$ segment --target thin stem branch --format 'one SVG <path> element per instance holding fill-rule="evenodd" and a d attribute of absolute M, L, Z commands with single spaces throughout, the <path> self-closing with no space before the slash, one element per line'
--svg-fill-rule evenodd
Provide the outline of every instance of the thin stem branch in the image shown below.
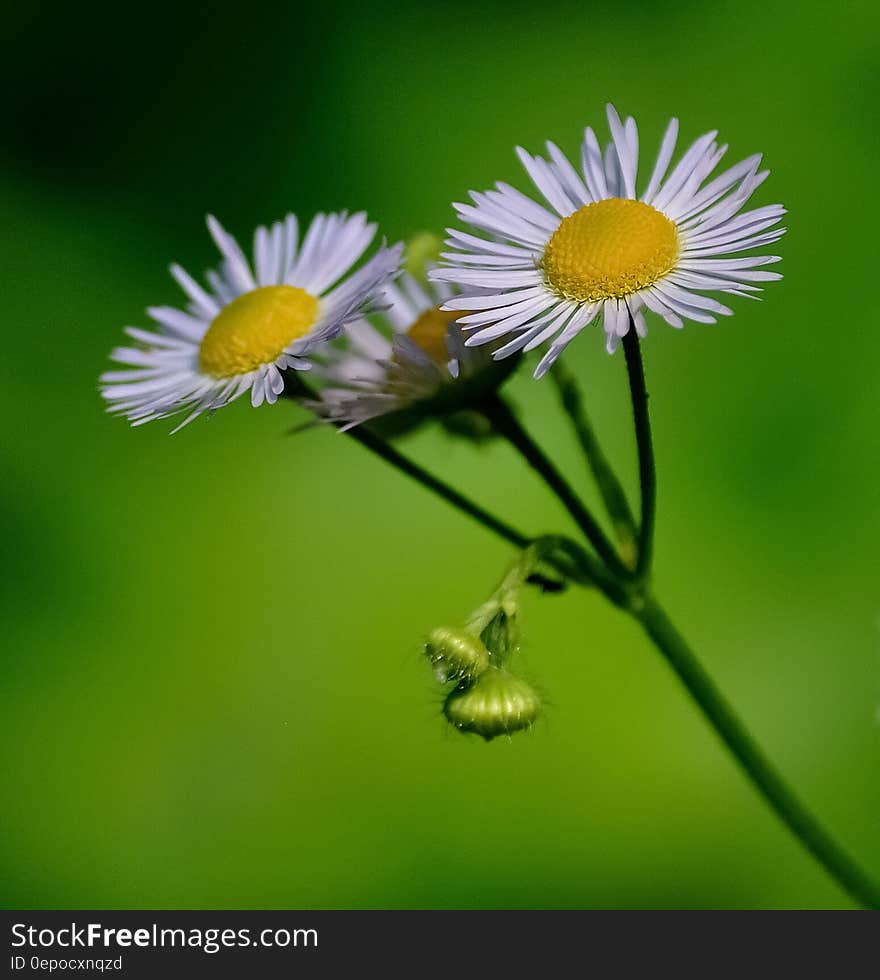
<path fill-rule="evenodd" d="M 643 593 L 620 563 L 598 526 L 559 474 L 519 424 L 507 406 L 497 398 L 483 409 L 501 433 L 508 437 L 577 518 L 579 525 L 606 563 L 617 565 L 610 570 L 570 539 L 561 536 L 531 540 L 419 466 L 367 428 L 357 426 L 346 434 L 505 540 L 521 549 L 534 548 L 527 557 L 538 565 L 542 559 L 576 583 L 595 585 L 614 603 L 636 619 L 666 659 L 700 709 L 761 794 L 801 843 L 858 903 L 868 908 L 880 909 L 880 888 L 823 829 L 776 771 L 657 602 Z M 653 529 L 653 466 L 645 387 L 637 336 L 632 328 L 625 341 L 640 453 L 643 501 L 642 534 Z M 296 398 L 310 391 L 299 379 L 285 390 L 287 397 Z M 650 558 L 650 543 L 645 553 Z"/>
<path fill-rule="evenodd" d="M 641 604 L 635 603 L 629 609 L 666 659 L 709 722 L 763 797 L 802 844 L 858 903 L 869 908 L 880 908 L 880 889 L 840 847 L 799 800 L 770 762 L 659 605 L 648 596 Z M 649 573 L 652 559 L 656 501 L 656 478 L 646 386 L 639 339 L 631 315 L 629 330 L 623 338 L 638 448 L 641 497 L 641 515 L 636 576 L 641 580 Z"/>
<path fill-rule="evenodd" d="M 532 540 L 501 519 L 496 517 L 461 493 L 402 454 L 389 443 L 362 425 L 347 430 L 345 434 L 470 517 L 492 532 L 520 549 L 528 547 Z"/>
<path fill-rule="evenodd" d="M 490 421 L 498 433 L 508 439 L 563 504 L 580 529 L 607 567 L 614 575 L 625 578 L 631 575 L 598 523 L 564 477 L 522 426 L 510 408 L 497 393 L 493 393 L 480 404 L 479 409 Z"/>
<path fill-rule="evenodd" d="M 582 396 L 575 377 L 559 359 L 553 365 L 550 373 L 558 392 L 562 406 L 570 419 L 620 543 L 622 555 L 627 558 L 631 555 L 634 563 L 636 558 L 637 538 L 637 526 L 625 492 L 599 442 L 585 408 Z"/>
<path fill-rule="evenodd" d="M 749 778 L 783 822 L 857 903 L 872 909 L 880 909 L 880 885 L 869 877 L 832 838 L 799 800 L 764 754 L 663 610 L 653 599 L 647 599 L 643 608 L 632 612 L 673 669 L 718 735 L 737 760 Z"/>
<path fill-rule="evenodd" d="M 649 573 L 652 560 L 656 504 L 656 478 L 646 384 L 641 354 L 640 342 L 631 314 L 629 329 L 623 340 L 632 404 L 638 450 L 641 506 L 636 578 L 643 578 Z"/>
<path fill-rule="evenodd" d="M 354 426 L 343 433 L 501 538 L 520 549 L 527 549 L 536 539 L 525 535 L 407 457 L 380 436 L 371 431 L 367 426 Z M 624 598 L 619 587 L 595 558 L 574 542 L 561 536 L 554 536 L 557 545 L 556 554 L 547 556 L 545 561 L 565 578 L 583 586 L 595 586 L 618 605 Z M 297 372 L 287 372 L 284 397 L 294 400 L 314 397 L 314 393 Z M 540 585 L 545 582 L 539 577 L 535 579 Z"/>
<path fill-rule="evenodd" d="M 488 511 L 401 453 L 381 437 L 361 425 L 348 430 L 345 434 L 456 508 L 474 519 L 484 527 L 520 549 L 526 549 L 537 540 L 545 542 L 552 540 L 555 544 L 555 551 L 551 554 L 542 548 L 543 560 L 568 580 L 583 586 L 595 586 L 617 605 L 626 601 L 626 592 L 598 561 L 575 542 L 563 536 L 556 535 L 537 538 L 528 537 Z"/>

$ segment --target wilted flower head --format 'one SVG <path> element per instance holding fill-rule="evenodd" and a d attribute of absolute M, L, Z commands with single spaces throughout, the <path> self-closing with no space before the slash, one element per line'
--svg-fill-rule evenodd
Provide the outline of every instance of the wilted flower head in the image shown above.
<path fill-rule="evenodd" d="M 319 416 L 339 424 L 342 429 L 397 413 L 403 428 L 429 417 L 441 417 L 467 409 L 484 393 L 500 385 L 515 365 L 498 365 L 492 360 L 490 348 L 468 348 L 457 320 L 461 313 L 444 311 L 443 304 L 458 293 L 445 283 L 431 284 L 404 271 L 396 281 L 386 285 L 381 298 L 385 308 L 372 316 L 354 321 L 347 328 L 344 337 L 323 351 L 315 373 L 325 381 L 318 399 L 307 403 Z"/>

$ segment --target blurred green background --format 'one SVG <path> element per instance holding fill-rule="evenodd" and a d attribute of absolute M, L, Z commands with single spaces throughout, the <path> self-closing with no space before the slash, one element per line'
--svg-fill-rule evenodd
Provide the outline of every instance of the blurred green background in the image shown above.
<path fill-rule="evenodd" d="M 195 272 L 216 261 L 202 218 L 211 209 L 239 236 L 289 210 L 366 208 L 392 240 L 451 222 L 450 202 L 501 178 L 528 187 L 512 150 L 551 138 L 572 153 L 587 122 L 603 130 L 606 99 L 639 119 L 644 154 L 653 155 L 668 116 L 679 115 L 685 140 L 718 126 L 734 160 L 760 149 L 773 172 L 757 203 L 781 200 L 790 208 L 782 281 L 759 304 L 737 301 L 734 319 L 677 333 L 655 320 L 645 349 L 660 473 L 656 590 L 719 682 L 795 787 L 852 852 L 879 874 L 880 431 L 877 394 L 880 352 L 876 305 L 878 129 L 875 3 L 610 3 L 393 5 L 380 1 L 300 12 L 295 5 L 177 6 L 171 18 L 131 16 L 124 6 L 22 5 L 5 13 L 0 194 L 2 269 L 2 690 L 3 904 L 8 907 L 849 908 L 848 900 L 760 802 L 637 627 L 594 594 L 526 598 L 524 668 L 549 699 L 548 715 L 531 734 L 487 744 L 449 730 L 418 644 L 429 627 L 458 621 L 483 599 L 512 556 L 503 544 L 329 429 L 284 437 L 304 416 L 289 404 L 255 411 L 243 402 L 170 438 L 163 423 L 136 430 L 104 414 L 95 381 L 125 323 L 145 323 L 144 306 L 180 300 L 166 265 L 176 259 Z M 571 530 L 559 508 L 505 446 L 477 449 L 429 430 L 407 441 L 407 451 L 529 531 Z M 633 486 L 633 454 L 621 356 L 609 359 L 595 330 L 568 350 L 609 450 Z M 549 386 L 520 373 L 510 388 L 531 429 L 581 486 L 587 477 Z"/>

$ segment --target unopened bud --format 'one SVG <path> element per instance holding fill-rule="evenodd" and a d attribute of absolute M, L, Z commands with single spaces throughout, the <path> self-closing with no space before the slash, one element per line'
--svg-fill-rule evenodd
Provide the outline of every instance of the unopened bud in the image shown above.
<path fill-rule="evenodd" d="M 427 265 L 436 261 L 439 257 L 443 242 L 439 237 L 430 232 L 422 231 L 413 235 L 406 243 L 404 262 L 405 272 L 417 279 L 424 278 Z"/>
<path fill-rule="evenodd" d="M 460 686 L 448 696 L 444 706 L 444 713 L 448 721 L 461 731 L 475 733 L 488 741 L 499 735 L 510 734 L 530 727 L 540 714 L 541 704 L 538 695 L 530 685 L 502 668 L 490 667 L 469 687 Z"/>
<path fill-rule="evenodd" d="M 443 684 L 454 680 L 469 682 L 486 671 L 489 665 L 489 653 L 479 637 L 463 630 L 444 627 L 439 627 L 432 631 L 426 643 L 425 652 L 434 670 L 438 680 Z"/>

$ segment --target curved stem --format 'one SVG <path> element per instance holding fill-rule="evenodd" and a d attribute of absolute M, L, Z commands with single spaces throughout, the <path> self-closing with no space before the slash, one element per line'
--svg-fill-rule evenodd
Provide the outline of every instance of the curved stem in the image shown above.
<path fill-rule="evenodd" d="M 532 539 L 495 516 L 399 452 L 384 439 L 363 424 L 345 430 L 345 434 L 458 509 L 467 514 L 486 528 L 520 549 L 528 547 Z M 281 396 L 294 401 L 316 398 L 315 393 L 298 371 L 286 371 L 285 376 L 285 386 Z"/>
<path fill-rule="evenodd" d="M 599 442 L 585 408 L 582 396 L 576 378 L 559 359 L 551 367 L 550 374 L 556 386 L 562 406 L 571 422 L 618 538 L 623 557 L 631 557 L 635 563 L 638 530 L 625 492 Z"/>
<path fill-rule="evenodd" d="M 345 430 L 344 434 L 369 450 L 412 479 L 479 523 L 488 530 L 520 549 L 527 549 L 536 539 L 526 535 L 493 514 L 401 453 L 383 438 L 373 432 L 366 426 L 356 426 Z M 546 562 L 567 579 L 584 586 L 595 586 L 619 605 L 623 598 L 621 589 L 600 563 L 575 542 L 562 536 L 554 536 L 557 546 L 557 554 L 546 556 Z M 288 372 L 283 396 L 292 400 L 315 397 L 313 391 L 299 376 L 299 372 Z M 534 581 L 543 587 L 552 585 L 536 573 Z"/>
<path fill-rule="evenodd" d="M 630 327 L 623 340 L 633 411 L 638 451 L 641 501 L 641 513 L 636 574 L 641 579 L 649 573 L 652 558 L 656 502 L 656 479 L 647 393 L 639 339 L 630 313 Z"/>
<path fill-rule="evenodd" d="M 630 610 L 666 659 L 726 746 L 730 750 L 754 785 L 789 829 L 857 903 L 871 909 L 880 909 L 880 886 L 869 877 L 830 836 L 798 799 L 764 754 L 660 606 L 649 597 L 642 608 Z"/>
<path fill-rule="evenodd" d="M 500 607 L 507 595 L 518 592 L 522 585 L 526 582 L 534 580 L 535 575 L 539 575 L 542 566 L 551 565 L 558 569 L 560 554 L 569 557 L 576 567 L 582 567 L 583 558 L 588 557 L 580 546 L 566 538 L 558 535 L 545 535 L 534 539 L 519 555 L 495 590 L 490 602 L 494 602 Z M 600 588 L 612 602 L 618 605 L 626 605 L 630 599 L 629 593 L 605 571 L 604 574 L 595 559 L 591 559 L 596 567 L 588 566 L 591 583 Z"/>
<path fill-rule="evenodd" d="M 619 577 L 626 578 L 632 574 L 623 563 L 596 520 L 564 477 L 522 426 L 512 411 L 496 392 L 484 400 L 478 408 L 490 420 L 497 432 L 507 438 L 544 481 L 562 503 L 609 570 Z"/>
<path fill-rule="evenodd" d="M 784 823 L 837 881 L 860 905 L 880 910 L 880 887 L 842 850 L 801 803 L 763 753 L 660 606 L 650 597 L 642 595 L 595 521 L 559 473 L 522 428 L 509 408 L 497 397 L 482 410 L 540 474 L 569 509 L 609 569 L 569 538 L 557 536 L 540 539 L 528 538 L 416 464 L 364 426 L 348 430 L 346 434 L 517 548 L 527 549 L 535 545 L 535 566 L 542 559 L 578 584 L 594 584 L 613 602 L 639 621 L 747 775 Z M 632 328 L 625 341 L 639 447 L 643 513 L 642 533 L 648 530 L 645 569 L 649 562 L 654 503 L 653 461 L 643 372 L 637 336 Z M 308 389 L 302 384 L 290 387 L 287 398 Z"/>
<path fill-rule="evenodd" d="M 472 518 L 489 530 L 520 549 L 528 548 L 533 539 L 523 534 L 501 519 L 496 517 L 461 493 L 414 462 L 394 448 L 391 444 L 365 427 L 359 426 L 347 430 L 345 434 L 458 509 Z"/>
<path fill-rule="evenodd" d="M 411 460 L 366 427 L 359 426 L 346 430 L 345 434 L 494 533 L 520 549 L 527 549 L 537 541 L 554 543 L 556 549 L 550 554 L 545 546 L 542 550 L 542 560 L 555 569 L 567 579 L 581 585 L 591 585 L 598 588 L 615 603 L 619 604 L 624 600 L 625 592 L 599 563 L 574 541 L 559 535 L 532 538 L 526 536 Z M 536 573 L 535 581 L 540 585 L 545 581 Z"/>

